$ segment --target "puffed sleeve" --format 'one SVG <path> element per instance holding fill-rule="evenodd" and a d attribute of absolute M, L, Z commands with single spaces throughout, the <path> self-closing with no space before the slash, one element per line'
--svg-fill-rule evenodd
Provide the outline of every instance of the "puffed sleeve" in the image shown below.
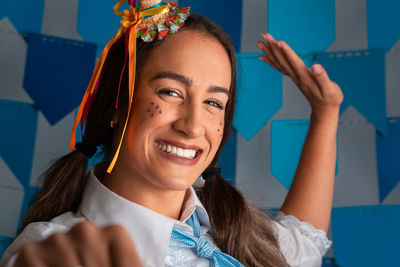
<path fill-rule="evenodd" d="M 322 258 L 329 248 L 332 242 L 328 238 L 325 232 L 322 230 L 315 229 L 310 223 L 299 221 L 295 216 L 287 215 L 279 211 L 273 222 L 278 237 L 278 241 L 282 252 L 290 266 L 295 267 L 319 267 L 322 263 Z"/>
<path fill-rule="evenodd" d="M 28 225 L 17 237 L 6 250 L 3 255 L 0 262 L 0 267 L 12 267 L 14 264 L 18 255 L 19 249 L 26 244 L 31 242 L 44 240 L 51 235 L 55 233 L 61 233 L 66 232 L 76 224 L 84 220 L 83 218 L 73 215 L 72 212 L 67 212 L 55 218 L 49 222 L 35 222 Z"/>

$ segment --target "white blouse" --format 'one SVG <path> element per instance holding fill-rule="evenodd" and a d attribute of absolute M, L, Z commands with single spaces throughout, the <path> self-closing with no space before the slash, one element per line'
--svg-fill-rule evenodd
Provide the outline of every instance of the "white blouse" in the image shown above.
<path fill-rule="evenodd" d="M 189 248 L 173 247 L 169 245 L 173 226 L 177 224 L 191 232 L 192 228 L 184 222 L 195 212 L 199 219 L 202 231 L 208 241 L 218 249 L 213 241 L 208 214 L 198 198 L 193 188 L 188 189 L 183 206 L 181 220 L 176 220 L 155 212 L 128 200 L 112 192 L 94 176 L 100 166 L 95 165 L 90 169 L 88 182 L 84 192 L 79 211 L 75 214 L 67 212 L 47 222 L 37 222 L 29 224 L 4 253 L 0 263 L 0 267 L 12 267 L 18 254 L 18 250 L 27 242 L 43 240 L 55 233 L 67 232 L 77 223 L 88 220 L 100 227 L 116 224 L 122 225 L 127 231 L 136 246 L 137 253 L 145 266 L 153 267 L 164 266 L 210 266 L 209 260 L 197 257 L 195 249 Z M 321 266 L 323 256 L 331 245 L 324 231 L 315 229 L 309 223 L 301 222 L 292 216 L 287 216 L 280 212 L 273 222 L 278 238 L 282 252 L 290 266 L 308 267 Z"/>

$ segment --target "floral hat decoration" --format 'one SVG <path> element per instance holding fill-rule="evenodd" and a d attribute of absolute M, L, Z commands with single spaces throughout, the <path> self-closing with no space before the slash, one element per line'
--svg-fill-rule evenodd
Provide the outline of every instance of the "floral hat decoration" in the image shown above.
<path fill-rule="evenodd" d="M 161 2 L 161 0 L 138 0 L 138 7 L 135 6 L 135 0 L 119 0 L 113 9 L 116 15 L 122 17 L 121 26 L 113 37 L 107 44 L 101 54 L 81 103 L 77 114 L 74 123 L 70 141 L 70 149 L 74 150 L 76 146 L 75 141 L 76 131 L 80 121 L 83 134 L 84 124 L 97 91 L 105 60 L 110 49 L 120 38 L 124 37 L 126 41 L 125 61 L 121 73 L 116 102 L 116 108 L 118 108 L 118 99 L 122 78 L 125 68 L 128 62 L 129 74 L 129 102 L 127 115 L 119 144 L 110 164 L 107 169 L 108 174 L 112 171 L 117 159 L 125 132 L 132 104 L 135 80 L 136 66 L 136 39 L 139 38 L 146 42 L 150 42 L 156 39 L 163 40 L 168 34 L 177 32 L 190 14 L 190 7 L 177 7 L 175 3 L 169 2 Z M 121 7 L 127 1 L 129 5 L 129 10 L 119 11 Z"/>

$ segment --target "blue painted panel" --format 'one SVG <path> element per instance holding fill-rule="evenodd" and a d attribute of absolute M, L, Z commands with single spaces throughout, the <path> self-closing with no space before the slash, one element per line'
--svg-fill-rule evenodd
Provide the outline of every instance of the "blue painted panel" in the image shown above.
<path fill-rule="evenodd" d="M 191 12 L 195 13 L 199 13 L 209 18 L 213 21 L 219 25 L 229 34 L 234 45 L 236 51 L 240 51 L 241 36 L 242 20 L 242 0 L 230 0 L 229 2 L 221 1 L 205 0 L 200 1 L 190 1 L 184 2 L 184 5 L 191 5 Z"/>
<path fill-rule="evenodd" d="M 220 155 L 218 162 L 218 167 L 221 168 L 221 176 L 229 182 L 234 185 L 235 184 L 236 164 L 237 135 L 236 131 L 232 129 L 232 130 L 229 137 L 227 142 L 224 147 Z"/>
<path fill-rule="evenodd" d="M 282 74 L 277 71 L 263 61 L 256 59 L 261 53 L 237 53 L 238 63 L 238 75 L 237 104 L 233 124 L 235 128 L 246 140 L 250 140 L 271 118 L 282 106 Z"/>
<path fill-rule="evenodd" d="M 388 118 L 388 134 L 386 138 L 379 134 L 376 135 L 377 155 L 378 172 L 379 186 L 379 193 L 380 201 L 382 202 L 396 186 L 400 181 L 400 166 L 399 162 L 400 158 L 400 118 Z"/>
<path fill-rule="evenodd" d="M 289 189 L 295 175 L 303 146 L 309 129 L 310 120 L 273 120 L 271 123 L 271 174 L 287 189 Z M 336 160 L 335 176 L 338 171 L 337 162 Z"/>
<path fill-rule="evenodd" d="M 13 238 L 6 237 L 2 236 L 0 236 L 0 258 L 1 258 L 4 252 L 11 243 L 13 240 Z"/>
<path fill-rule="evenodd" d="M 289 189 L 295 174 L 303 145 L 309 128 L 309 120 L 273 120 L 271 123 L 271 174 L 287 189 Z"/>
<path fill-rule="evenodd" d="M 21 102 L 0 99 L 0 125 L 3 125 L 4 127 L 1 133 L 2 137 L 0 139 L 0 152 L 5 162 L 21 184 L 25 187 L 29 186 L 33 160 L 34 148 L 36 139 L 36 135 L 38 116 L 38 112 L 34 105 Z"/>
<path fill-rule="evenodd" d="M 368 44 L 369 48 L 383 48 L 389 50 L 397 41 L 400 37 L 400 18 L 399 14 L 400 6 L 400 1 L 396 0 L 367 0 L 367 20 L 368 40 Z"/>
<path fill-rule="evenodd" d="M 339 84 L 344 94 L 344 100 L 341 106 L 341 113 L 351 105 L 354 107 L 374 125 L 380 133 L 386 137 L 387 133 L 385 83 L 385 50 L 363 50 L 361 51 L 355 51 L 328 53 L 321 53 L 317 54 L 317 61 L 323 65 L 329 74 L 331 79 Z"/>
<path fill-rule="evenodd" d="M 335 254 L 335 259 L 338 266 L 345 267 L 361 266 L 365 267 L 388 266 L 398 266 L 398 260 L 400 233 L 400 205 L 380 205 L 376 206 L 362 206 L 354 207 L 334 208 L 332 212 L 332 226 L 333 242 Z"/>
<path fill-rule="evenodd" d="M 114 35 L 121 26 L 120 21 L 122 18 L 114 14 L 113 8 L 117 1 L 101 0 L 79 0 L 77 24 L 78 32 L 83 38 L 86 41 L 90 42 L 95 43 L 100 47 L 104 47 L 108 42 Z M 120 11 L 129 9 L 128 5 L 126 2 L 120 9 Z"/>
<path fill-rule="evenodd" d="M 96 46 L 92 44 L 73 40 L 38 34 L 30 34 L 28 38 L 28 48 L 24 81 L 24 87 L 51 125 L 55 124 L 72 111 L 78 106 L 87 87 L 91 77 L 95 62 Z"/>
<path fill-rule="evenodd" d="M 289 44 L 298 54 L 303 55 L 325 50 L 335 39 L 335 0 L 304 0 L 300 1 L 296 0 L 273 0 L 267 2 L 267 20 L 268 32 L 272 34 L 276 40 L 283 40 Z"/>
<path fill-rule="evenodd" d="M 41 31 L 43 17 L 44 7 L 44 0 L 22 0 L 16 1 L 8 0 L 10 1 L 2 0 L 0 3 L 0 20 L 4 17 L 8 17 L 11 22 L 14 26 L 20 33 L 31 32 L 35 32 L 40 33 Z"/>

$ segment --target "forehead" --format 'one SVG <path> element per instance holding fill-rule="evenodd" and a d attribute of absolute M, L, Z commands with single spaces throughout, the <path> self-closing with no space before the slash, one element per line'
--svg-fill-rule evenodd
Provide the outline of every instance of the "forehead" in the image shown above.
<path fill-rule="evenodd" d="M 225 49 L 218 40 L 205 34 L 188 30 L 184 30 L 168 36 L 159 46 L 154 49 L 147 60 L 142 73 L 145 76 L 153 76 L 159 72 L 168 71 L 177 73 L 188 77 L 193 80 L 194 85 L 203 86 L 214 85 L 229 88 L 231 81 L 231 66 L 229 57 Z"/>

